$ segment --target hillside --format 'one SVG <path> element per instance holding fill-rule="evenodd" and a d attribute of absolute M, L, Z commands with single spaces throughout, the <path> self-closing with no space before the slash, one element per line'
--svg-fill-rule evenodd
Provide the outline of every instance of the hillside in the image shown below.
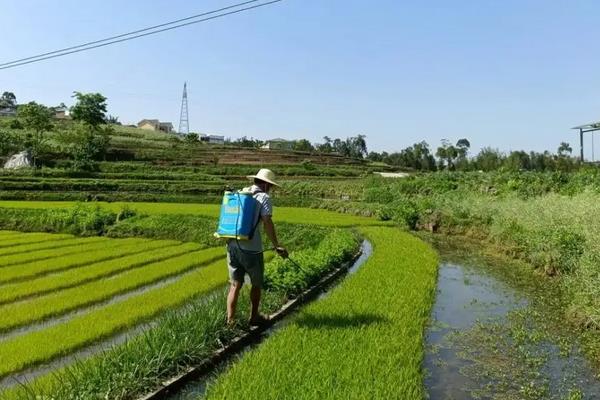
<path fill-rule="evenodd" d="M 186 143 L 180 135 L 144 130 L 128 126 L 112 125 L 115 133 L 110 135 L 111 139 L 106 161 L 143 161 L 158 164 L 189 165 L 247 164 L 252 165 L 268 164 L 273 165 L 292 165 L 310 161 L 318 165 L 344 165 L 360 167 L 367 167 L 366 163 L 362 160 L 352 159 L 336 154 L 326 154 L 292 151 L 266 150 L 238 147 L 231 145 L 214 145 L 201 142 L 193 143 Z M 57 140 L 58 132 L 69 128 L 72 122 L 67 120 L 59 120 L 54 122 L 54 130 L 46 133 L 48 148 L 47 155 L 43 161 L 45 165 L 52 166 L 57 162 L 68 158 L 61 151 L 59 142 Z M 13 118 L 0 118 L 0 128 L 19 136 L 24 136 L 27 132 L 22 129 L 15 129 L 9 128 Z"/>
<path fill-rule="evenodd" d="M 261 167 L 272 168 L 289 189 L 281 192 L 280 203 L 303 203 L 302 197 L 307 197 L 306 201 L 314 201 L 314 196 L 321 198 L 332 198 L 347 197 L 352 188 L 343 181 L 353 181 L 377 171 L 387 170 L 387 166 L 331 154 L 257 149 L 238 147 L 230 145 L 216 145 L 199 142 L 188 143 L 177 135 L 143 130 L 135 128 L 115 125 L 108 150 L 104 160 L 98 162 L 93 170 L 81 171 L 73 170 L 69 156 L 63 152 L 58 136 L 60 131 L 69 127 L 71 121 L 57 121 L 53 132 L 47 134 L 47 149 L 39 161 L 41 169 L 0 170 L 0 199 L 23 200 L 72 200 L 212 202 L 221 194 L 225 186 L 240 187 L 247 183 L 246 175 L 253 174 Z M 25 130 L 8 128 L 10 119 L 2 119 L 0 127 L 16 135 L 25 136 Z M 308 181 L 316 185 L 308 192 L 303 186 L 303 182 Z"/>

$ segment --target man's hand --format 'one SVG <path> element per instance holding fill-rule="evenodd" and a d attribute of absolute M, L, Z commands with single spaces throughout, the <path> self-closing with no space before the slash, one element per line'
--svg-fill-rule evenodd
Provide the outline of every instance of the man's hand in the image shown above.
<path fill-rule="evenodd" d="M 287 249 L 281 246 L 277 246 L 276 248 L 275 246 L 275 250 L 279 256 L 285 259 L 287 259 L 289 256 Z"/>

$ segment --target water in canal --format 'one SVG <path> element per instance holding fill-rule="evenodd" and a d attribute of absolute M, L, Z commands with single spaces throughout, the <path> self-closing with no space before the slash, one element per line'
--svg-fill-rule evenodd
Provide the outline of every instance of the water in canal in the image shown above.
<path fill-rule="evenodd" d="M 440 250 L 442 262 L 440 266 L 436 298 L 426 338 L 427 344 L 425 362 L 426 374 L 425 383 L 429 398 L 435 400 L 500 399 L 504 400 L 563 399 L 569 400 L 600 399 L 600 382 L 597 369 L 588 362 L 581 352 L 580 333 L 564 321 L 564 308 L 561 304 L 560 287 L 557 280 L 537 275 L 526 265 L 497 257 L 484 256 L 477 247 L 438 242 L 436 246 Z"/>

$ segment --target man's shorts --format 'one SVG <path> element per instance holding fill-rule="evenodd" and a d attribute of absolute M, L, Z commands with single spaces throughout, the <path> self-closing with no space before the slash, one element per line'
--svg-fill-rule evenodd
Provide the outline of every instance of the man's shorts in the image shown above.
<path fill-rule="evenodd" d="M 250 252 L 245 252 L 234 244 L 227 246 L 227 258 L 230 281 L 244 282 L 245 274 L 248 274 L 253 287 L 263 287 L 264 277 L 264 258 L 262 253 L 258 254 Z"/>

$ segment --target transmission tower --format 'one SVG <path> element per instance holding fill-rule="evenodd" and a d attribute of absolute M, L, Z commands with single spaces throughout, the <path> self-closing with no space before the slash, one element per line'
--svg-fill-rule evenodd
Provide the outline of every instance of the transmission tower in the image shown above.
<path fill-rule="evenodd" d="M 184 83 L 182 101 L 180 119 L 179 130 L 178 130 L 180 134 L 185 135 L 189 134 L 189 128 L 188 109 L 187 86 L 187 82 Z"/>

